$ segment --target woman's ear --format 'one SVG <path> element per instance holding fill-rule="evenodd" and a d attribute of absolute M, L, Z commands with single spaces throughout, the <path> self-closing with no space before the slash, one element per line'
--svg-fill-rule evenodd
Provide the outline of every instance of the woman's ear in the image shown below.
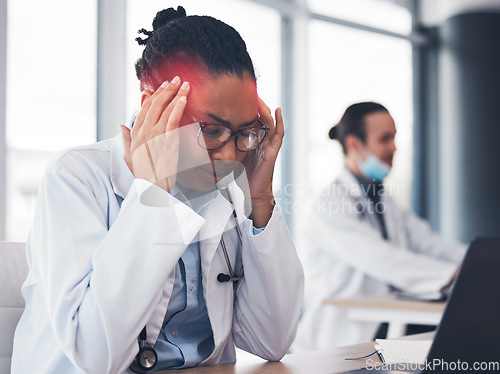
<path fill-rule="evenodd" d="M 145 100 L 149 98 L 152 94 L 150 91 L 146 90 L 144 90 L 143 92 L 142 90 L 141 97 L 141 108 L 143 104 L 144 104 Z"/>

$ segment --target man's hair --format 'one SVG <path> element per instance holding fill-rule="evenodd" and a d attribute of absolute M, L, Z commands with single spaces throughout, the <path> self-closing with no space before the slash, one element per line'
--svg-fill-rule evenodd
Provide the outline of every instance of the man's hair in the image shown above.
<path fill-rule="evenodd" d="M 365 116 L 374 112 L 381 111 L 389 112 L 382 104 L 371 102 L 361 102 L 353 104 L 347 108 L 338 124 L 334 125 L 329 131 L 329 135 L 330 139 L 336 139 L 341 143 L 344 154 L 347 154 L 347 151 L 345 141 L 346 137 L 351 134 L 357 137 L 364 142 L 366 141 L 366 133 Z"/>
<path fill-rule="evenodd" d="M 135 38 L 139 45 L 146 45 L 141 57 L 135 64 L 136 74 L 141 83 L 141 90 L 148 88 L 156 89 L 164 81 L 182 73 L 199 72 L 215 76 L 221 74 L 236 74 L 241 78 L 246 71 L 255 80 L 255 74 L 253 64 L 246 48 L 246 44 L 235 29 L 221 21 L 209 16 L 187 16 L 183 7 L 179 6 L 176 10 L 172 8 L 159 11 L 153 21 L 153 31 L 148 31 L 144 29 L 138 30 L 144 37 Z"/>

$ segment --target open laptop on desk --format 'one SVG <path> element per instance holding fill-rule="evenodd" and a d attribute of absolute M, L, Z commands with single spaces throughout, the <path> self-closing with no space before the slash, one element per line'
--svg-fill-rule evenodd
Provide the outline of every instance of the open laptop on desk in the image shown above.
<path fill-rule="evenodd" d="M 394 365 L 398 370 L 371 367 L 366 369 L 354 371 L 349 373 L 485 373 L 500 373 L 500 238 L 480 238 L 474 240 L 469 247 L 450 295 L 425 363 L 414 370 L 401 370 L 402 365 Z M 415 368 L 415 364 L 407 367 Z"/>

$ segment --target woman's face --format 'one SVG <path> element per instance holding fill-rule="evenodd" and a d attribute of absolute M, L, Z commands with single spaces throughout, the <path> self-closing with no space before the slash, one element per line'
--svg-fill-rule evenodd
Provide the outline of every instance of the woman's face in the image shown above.
<path fill-rule="evenodd" d="M 203 149 L 198 143 L 198 125 L 192 125 L 193 117 L 200 121 L 225 125 L 233 131 L 237 131 L 254 122 L 258 116 L 258 99 L 255 80 L 250 74 L 245 73 L 241 78 L 234 74 L 222 74 L 204 79 L 190 82 L 191 88 L 184 116 L 181 121 L 179 163 L 177 181 L 186 187 L 202 191 L 207 191 L 213 189 L 218 181 L 227 175 L 240 165 L 247 154 L 236 149 L 234 137 L 220 148 L 213 150 Z"/>

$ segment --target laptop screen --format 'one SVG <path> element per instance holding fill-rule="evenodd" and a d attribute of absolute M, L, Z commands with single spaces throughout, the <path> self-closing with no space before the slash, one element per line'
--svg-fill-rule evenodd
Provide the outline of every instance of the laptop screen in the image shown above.
<path fill-rule="evenodd" d="M 450 295 L 428 356 L 427 363 L 432 363 L 425 372 L 475 372 L 479 373 L 494 372 L 500 372 L 500 238 L 480 238 L 474 240 L 469 247 Z"/>

